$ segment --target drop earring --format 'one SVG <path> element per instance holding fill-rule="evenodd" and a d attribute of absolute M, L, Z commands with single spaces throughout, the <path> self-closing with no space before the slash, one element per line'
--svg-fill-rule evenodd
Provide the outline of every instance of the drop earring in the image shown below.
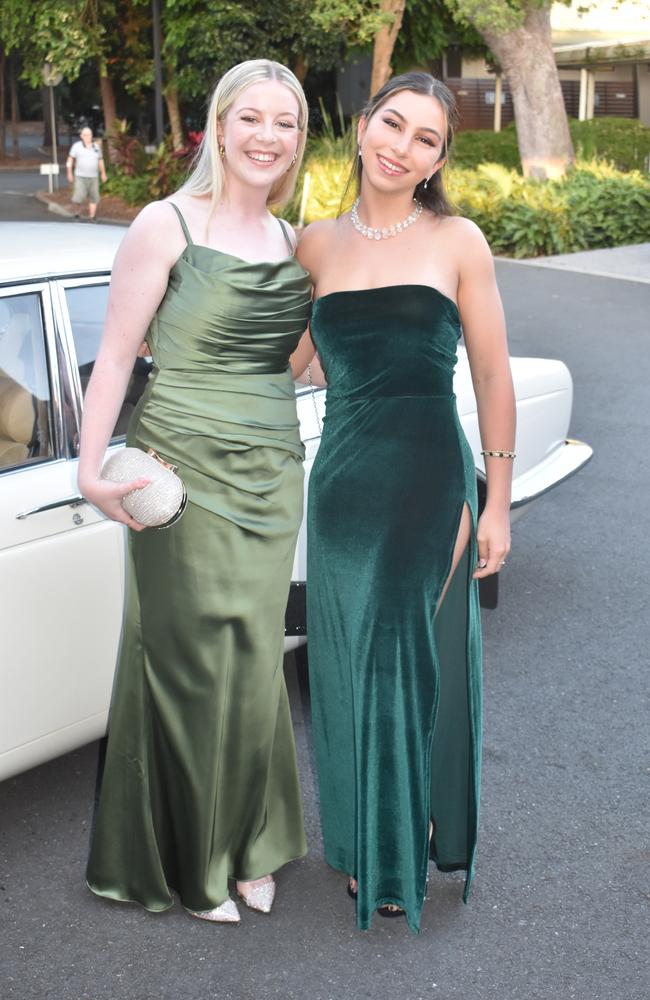
<path fill-rule="evenodd" d="M 219 154 L 221 159 L 224 160 L 225 158 L 225 148 L 223 145 L 219 145 Z"/>

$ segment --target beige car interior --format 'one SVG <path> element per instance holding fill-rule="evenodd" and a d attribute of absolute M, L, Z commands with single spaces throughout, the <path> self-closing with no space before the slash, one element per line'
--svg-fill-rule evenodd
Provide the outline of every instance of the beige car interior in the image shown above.
<path fill-rule="evenodd" d="M 49 432 L 49 402 L 47 398 L 46 381 L 42 376 L 45 370 L 43 334 L 39 322 L 35 329 L 33 309 L 25 308 L 24 296 L 10 299 L 0 299 L 0 469 L 23 464 L 46 457 L 50 453 Z"/>

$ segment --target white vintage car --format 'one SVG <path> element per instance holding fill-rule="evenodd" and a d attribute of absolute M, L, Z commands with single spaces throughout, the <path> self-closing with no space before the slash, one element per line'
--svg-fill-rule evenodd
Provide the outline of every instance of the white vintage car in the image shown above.
<path fill-rule="evenodd" d="M 80 420 L 84 389 L 94 362 L 102 330 L 111 265 L 124 231 L 122 227 L 66 225 L 59 223 L 0 223 L 0 780 L 98 738 L 104 733 L 119 638 L 124 582 L 124 536 L 122 527 L 107 520 L 79 496 L 76 480 Z M 513 506 L 514 513 L 583 466 L 592 455 L 589 446 L 566 439 L 572 409 L 572 380 L 565 365 L 555 360 L 513 358 L 512 365 L 517 397 L 518 427 Z M 475 403 L 466 358 L 462 353 L 455 380 L 460 418 L 475 455 L 479 487 L 484 482 Z M 306 537 L 303 523 L 296 554 L 288 616 L 287 649 L 304 641 L 304 583 L 306 575 Z M 307 481 L 320 438 L 316 407 L 323 416 L 326 393 L 298 386 L 297 402 L 305 448 Z M 111 447 L 121 447 L 126 424 L 148 374 L 147 362 L 138 360 Z"/>

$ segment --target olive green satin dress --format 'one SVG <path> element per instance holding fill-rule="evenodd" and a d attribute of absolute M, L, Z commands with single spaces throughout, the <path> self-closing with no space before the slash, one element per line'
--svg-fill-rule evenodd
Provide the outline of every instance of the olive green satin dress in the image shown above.
<path fill-rule="evenodd" d="M 303 451 L 288 360 L 309 320 L 311 290 L 308 276 L 292 255 L 281 261 L 254 264 L 193 243 L 178 212 L 188 244 L 171 271 L 167 290 L 147 335 L 156 367 L 129 426 L 127 444 L 154 450 L 177 466 L 189 493 L 183 517 L 169 529 L 129 534 L 130 563 L 122 644 L 109 721 L 109 740 L 87 871 L 88 886 L 99 895 L 138 902 L 152 911 L 172 906 L 172 889 L 190 910 L 213 909 L 228 896 L 228 878 L 256 879 L 306 852 L 292 728 L 283 672 L 284 620 L 296 538 L 303 512 Z"/>
<path fill-rule="evenodd" d="M 480 624 L 476 582 L 471 578 L 476 559 L 475 531 L 440 605 L 465 505 L 476 526 L 477 504 L 474 460 L 458 419 L 452 381 L 460 326 L 456 304 L 431 286 L 409 285 L 328 294 L 315 302 L 310 329 L 329 383 L 322 440 L 310 476 L 308 524 L 308 640 L 312 710 L 325 854 L 330 865 L 358 879 L 357 926 L 368 929 L 374 909 L 391 902 L 403 908 L 412 931 L 419 929 L 430 855 L 441 871 L 466 870 L 465 899 L 472 879 L 478 818 L 481 729 Z M 430 846 L 428 838 L 430 816 L 435 826 Z"/>

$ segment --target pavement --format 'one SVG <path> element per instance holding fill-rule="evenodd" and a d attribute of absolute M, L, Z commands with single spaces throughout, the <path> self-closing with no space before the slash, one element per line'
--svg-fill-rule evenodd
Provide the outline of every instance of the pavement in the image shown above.
<path fill-rule="evenodd" d="M 650 244 L 633 248 L 593 252 L 610 277 L 585 270 L 585 254 L 574 255 L 575 269 L 556 259 L 496 262 L 513 354 L 562 358 L 575 380 L 571 434 L 594 445 L 594 459 L 583 471 L 536 503 L 514 527 L 513 549 L 502 577 L 499 608 L 483 614 L 485 662 L 485 728 L 481 826 L 477 875 L 469 905 L 461 904 L 462 879 L 433 872 L 420 936 L 410 934 L 402 921 L 376 919 L 370 932 L 357 932 L 342 877 L 323 862 L 312 754 L 308 683 L 303 667 L 291 656 L 285 660 L 301 775 L 310 854 L 279 872 L 277 900 L 270 918 L 245 910 L 241 927 L 219 927 L 192 920 L 177 906 L 162 916 L 93 898 L 83 883 L 95 774 L 95 744 L 0 784 L 0 997 L 4 1000 L 375 1000 L 379 997 L 429 1000 L 648 1000 L 650 971 L 647 937 L 649 878 L 647 713 L 650 628 L 648 565 L 650 470 L 650 294 L 645 267 Z"/>
<path fill-rule="evenodd" d="M 544 267 L 573 272 L 640 282 L 650 283 L 650 242 L 632 245 L 549 256 L 519 262 L 537 267 Z"/>

